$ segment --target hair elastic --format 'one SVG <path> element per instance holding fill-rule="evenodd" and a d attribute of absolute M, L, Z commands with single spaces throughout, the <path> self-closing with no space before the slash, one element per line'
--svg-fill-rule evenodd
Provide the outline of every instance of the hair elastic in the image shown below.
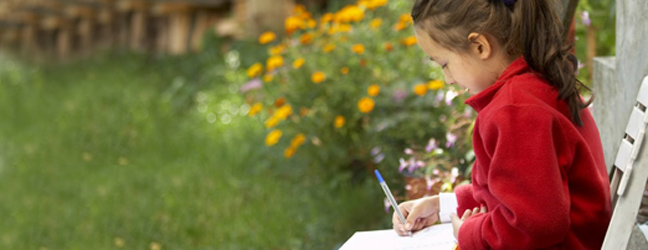
<path fill-rule="evenodd" d="M 501 0 L 505 5 L 511 7 L 509 6 L 513 6 L 513 4 L 518 0 Z"/>

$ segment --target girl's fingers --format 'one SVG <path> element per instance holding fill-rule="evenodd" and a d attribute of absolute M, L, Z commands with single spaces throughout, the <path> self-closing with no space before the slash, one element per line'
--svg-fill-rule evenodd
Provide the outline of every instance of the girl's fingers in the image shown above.
<path fill-rule="evenodd" d="M 463 220 L 464 220 L 470 217 L 472 213 L 472 210 L 468 209 L 467 208 L 461 218 Z"/>
<path fill-rule="evenodd" d="M 473 215 L 475 215 L 479 213 L 480 212 L 480 208 L 479 207 L 475 207 L 472 212 Z"/>
<path fill-rule="evenodd" d="M 485 206 L 481 206 L 480 213 L 486 213 L 487 211 L 486 207 Z"/>

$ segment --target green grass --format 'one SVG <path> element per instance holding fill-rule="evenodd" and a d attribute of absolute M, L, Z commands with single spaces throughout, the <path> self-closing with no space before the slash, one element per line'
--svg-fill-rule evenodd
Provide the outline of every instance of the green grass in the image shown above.
<path fill-rule="evenodd" d="M 229 84 L 206 79 L 198 66 L 192 70 L 191 58 L 151 60 L 142 57 L 121 55 L 98 58 L 70 65 L 37 67 L 15 64 L 0 58 L 0 120 L 0 249 L 151 249 L 151 243 L 159 243 L 163 249 L 334 249 L 351 236 L 354 231 L 389 227 L 390 216 L 382 212 L 382 192 L 373 180 L 352 184 L 347 174 L 327 175 L 326 168 L 313 166 L 306 158 L 282 159 L 281 151 L 263 146 L 265 130 L 257 120 L 234 114 L 230 123 L 208 122 L 191 101 L 198 90 L 237 105 L 244 103 Z M 123 247 L 115 243 L 116 239 L 123 239 Z"/>

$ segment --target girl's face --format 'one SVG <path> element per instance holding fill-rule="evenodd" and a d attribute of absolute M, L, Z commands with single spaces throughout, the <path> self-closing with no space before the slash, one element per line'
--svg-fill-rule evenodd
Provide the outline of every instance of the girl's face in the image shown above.
<path fill-rule="evenodd" d="M 456 84 L 472 95 L 477 94 L 484 90 L 494 83 L 506 67 L 496 67 L 491 63 L 493 58 L 491 44 L 480 44 L 480 42 L 488 42 L 486 38 L 482 36 L 471 43 L 468 52 L 460 54 L 442 47 L 426 34 L 426 32 L 417 28 L 415 33 L 418 40 L 418 44 L 429 57 L 433 61 L 441 65 L 443 69 L 445 80 L 447 84 Z M 473 33 L 471 35 L 480 35 Z"/>

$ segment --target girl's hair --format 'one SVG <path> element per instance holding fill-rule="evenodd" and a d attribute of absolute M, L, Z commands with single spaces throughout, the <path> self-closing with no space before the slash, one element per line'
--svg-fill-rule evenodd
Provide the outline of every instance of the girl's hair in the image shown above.
<path fill-rule="evenodd" d="M 559 93 L 558 98 L 566 101 L 569 106 L 571 114 L 571 120 L 580 126 L 583 126 L 579 111 L 593 102 L 593 95 L 588 102 L 584 102 L 579 93 L 581 88 L 589 89 L 577 79 L 575 74 L 577 61 L 575 57 L 568 52 L 572 46 L 563 43 L 563 27 L 557 13 L 556 8 L 560 2 L 548 0 L 531 0 L 509 1 L 506 5 L 503 0 L 416 0 L 412 12 L 412 17 L 416 28 L 425 31 L 432 39 L 443 47 L 456 52 L 466 52 L 471 42 L 467 38 L 471 31 L 492 36 L 510 56 L 516 56 L 523 55 L 529 66 L 547 80 Z"/>

